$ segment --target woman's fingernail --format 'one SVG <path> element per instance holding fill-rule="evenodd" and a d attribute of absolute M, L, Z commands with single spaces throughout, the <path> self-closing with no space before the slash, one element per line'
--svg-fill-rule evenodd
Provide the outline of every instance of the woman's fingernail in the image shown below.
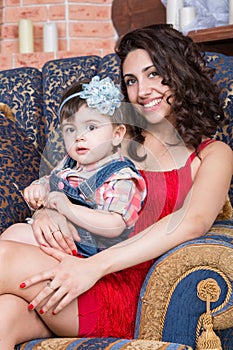
<path fill-rule="evenodd" d="M 34 309 L 34 305 L 33 304 L 29 304 L 28 308 L 29 310 L 33 310 Z"/>
<path fill-rule="evenodd" d="M 26 283 L 24 282 L 23 281 L 20 285 L 20 288 L 25 288 L 26 287 Z"/>
<path fill-rule="evenodd" d="M 45 244 L 41 244 L 41 246 L 46 247 L 46 245 Z"/>
<path fill-rule="evenodd" d="M 42 316 L 44 313 L 44 312 L 41 308 L 39 312 Z"/>
<path fill-rule="evenodd" d="M 53 310 L 52 315 L 56 315 L 56 312 L 54 311 Z"/>
<path fill-rule="evenodd" d="M 76 250 L 72 250 L 72 252 L 73 256 L 77 256 L 78 254 Z"/>

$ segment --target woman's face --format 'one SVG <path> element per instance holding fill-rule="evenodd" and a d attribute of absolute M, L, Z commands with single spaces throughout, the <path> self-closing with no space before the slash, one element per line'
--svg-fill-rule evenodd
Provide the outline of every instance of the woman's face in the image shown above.
<path fill-rule="evenodd" d="M 170 107 L 166 100 L 171 93 L 171 91 L 168 86 L 162 84 L 162 77 L 158 75 L 155 67 L 147 51 L 141 49 L 137 49 L 130 52 L 127 56 L 122 67 L 124 80 L 127 90 L 128 97 L 130 102 L 137 105 L 139 107 L 140 111 L 145 117 L 149 123 L 154 124 L 160 122 L 165 116 L 169 115 Z"/>

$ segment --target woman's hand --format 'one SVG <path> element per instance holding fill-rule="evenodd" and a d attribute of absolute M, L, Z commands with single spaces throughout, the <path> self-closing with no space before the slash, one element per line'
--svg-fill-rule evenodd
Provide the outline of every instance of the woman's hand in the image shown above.
<path fill-rule="evenodd" d="M 30 310 L 35 309 L 38 305 L 42 305 L 40 309 L 40 313 L 43 314 L 55 306 L 53 310 L 53 314 L 57 314 L 59 312 L 73 300 L 81 294 L 92 287 L 101 276 L 98 276 L 98 271 L 93 264 L 91 258 L 79 258 L 68 255 L 52 248 L 45 247 L 41 247 L 42 250 L 59 261 L 59 263 L 56 267 L 40 273 L 26 280 L 21 284 L 22 288 L 27 288 L 39 282 L 51 280 L 31 302 L 30 305 Z M 44 300 L 49 297 L 47 302 Z"/>
<path fill-rule="evenodd" d="M 80 241 L 80 238 L 78 234 L 77 230 L 72 223 L 67 220 L 66 217 L 54 210 L 46 208 L 42 208 L 34 213 L 32 227 L 35 238 L 40 245 L 52 247 L 62 251 L 68 254 L 77 255 L 77 248 L 73 240 Z"/>

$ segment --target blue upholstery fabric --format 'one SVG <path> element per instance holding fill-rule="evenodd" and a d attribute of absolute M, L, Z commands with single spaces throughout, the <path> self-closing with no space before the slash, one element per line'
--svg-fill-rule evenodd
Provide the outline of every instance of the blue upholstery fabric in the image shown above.
<path fill-rule="evenodd" d="M 229 145 L 233 149 L 233 88 L 232 90 L 233 84 L 233 57 L 224 55 L 219 53 L 210 53 L 206 53 L 208 60 L 209 66 L 214 67 L 216 71 L 214 79 L 221 90 L 221 97 L 224 104 L 224 108 L 225 114 L 227 121 L 225 126 L 219 128 L 216 132 L 216 138 L 223 141 Z M 233 179 L 232 177 L 231 187 L 229 192 L 230 200 L 233 205 Z"/>
<path fill-rule="evenodd" d="M 16 222 L 20 222 L 24 221 L 26 217 L 31 215 L 31 211 L 29 209 L 22 196 L 21 191 L 27 186 L 36 178 L 38 177 L 38 172 L 40 161 L 40 154 L 25 130 L 17 126 L 15 122 L 8 118 L 0 111 L 0 137 L 1 141 L 0 156 L 0 233 L 4 231 L 8 226 Z"/>
<path fill-rule="evenodd" d="M 41 72 L 35 68 L 29 68 L 19 68 L 2 71 L 0 71 L 0 101 L 8 105 L 12 110 L 15 116 L 17 125 L 21 128 L 24 129 L 27 135 L 37 147 L 41 150 L 43 149 L 45 142 L 44 128 L 43 107 L 42 78 Z"/>

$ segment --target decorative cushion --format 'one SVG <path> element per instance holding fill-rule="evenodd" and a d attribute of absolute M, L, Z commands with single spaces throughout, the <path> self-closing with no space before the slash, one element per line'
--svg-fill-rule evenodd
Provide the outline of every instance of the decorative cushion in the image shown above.
<path fill-rule="evenodd" d="M 10 108 L 2 104 L 0 106 L 4 112 L 0 111 L 0 137 L 1 141 L 0 156 L 0 225 L 0 234 L 11 224 L 24 221 L 31 213 L 27 205 L 22 196 L 21 191 L 27 186 L 36 178 L 37 178 L 40 164 L 40 155 L 28 134 L 24 129 L 20 128 L 14 120 L 14 116 L 9 113 Z"/>
<path fill-rule="evenodd" d="M 192 348 L 188 346 L 175 343 L 165 342 L 161 342 L 146 340 L 133 340 L 110 338 L 84 338 L 80 339 L 76 338 L 52 338 L 46 340 L 40 339 L 26 343 L 16 347 L 16 350 L 46 350 L 50 349 L 63 350 L 73 350 L 77 349 L 82 350 L 86 349 L 91 350 L 99 350 L 103 349 L 108 350 L 159 350 L 192 350 Z"/>
<path fill-rule="evenodd" d="M 24 67 L 25 68 L 19 68 L 2 71 L 0 71 L 0 101 L 6 104 L 10 107 L 14 114 L 17 126 L 26 132 L 26 136 L 33 142 L 35 146 L 42 150 L 45 142 L 44 131 L 43 109 L 42 80 L 41 72 L 37 69 Z"/>

